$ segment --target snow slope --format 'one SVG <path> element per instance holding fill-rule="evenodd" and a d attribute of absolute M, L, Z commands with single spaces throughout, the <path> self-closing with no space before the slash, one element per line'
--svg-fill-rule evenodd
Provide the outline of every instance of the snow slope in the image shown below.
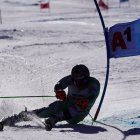
<path fill-rule="evenodd" d="M 37 0 L 1 0 L 0 5 L 2 17 L 2 24 L 0 24 L 0 96 L 41 95 L 54 95 L 53 88 L 54 84 L 61 78 L 70 73 L 72 67 L 77 64 L 82 63 L 88 66 L 91 72 L 91 75 L 96 77 L 101 83 L 101 93 L 90 113 L 94 118 L 94 115 L 98 106 L 104 85 L 106 69 L 106 54 L 104 37 L 98 14 L 95 9 L 93 0 L 51 0 L 51 10 L 42 10 L 40 11 Z M 92 120 L 89 116 L 82 122 L 75 126 L 69 125 L 64 122 L 60 124 L 50 132 L 46 132 L 42 127 L 33 122 L 21 123 L 17 124 L 17 127 L 5 127 L 3 132 L 0 133 L 0 140 L 39 140 L 47 140 L 45 139 L 53 140 L 58 139 L 62 140 L 67 138 L 73 140 L 91 139 L 92 138 L 98 140 L 140 140 L 140 93 L 140 56 L 130 57 L 125 58 L 111 59 L 110 74 L 108 86 L 103 105 L 96 123 L 92 124 Z M 107 11 L 102 11 L 106 26 L 109 27 L 117 23 L 128 22 L 139 18 L 140 14 L 140 0 L 130 0 L 130 8 L 126 2 L 119 7 L 119 0 L 109 0 L 110 9 Z M 46 106 L 55 100 L 55 98 L 30 98 L 28 99 L 0 99 L 0 118 L 6 117 L 15 113 L 19 113 L 26 105 L 29 110 Z"/>

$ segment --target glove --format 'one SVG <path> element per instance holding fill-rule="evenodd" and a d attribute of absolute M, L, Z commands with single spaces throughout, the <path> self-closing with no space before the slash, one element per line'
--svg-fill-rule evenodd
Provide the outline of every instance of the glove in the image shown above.
<path fill-rule="evenodd" d="M 66 94 L 64 90 L 57 90 L 56 92 L 55 90 L 56 96 L 56 98 L 60 100 L 63 100 L 63 102 L 66 98 Z"/>
<path fill-rule="evenodd" d="M 76 102 L 77 105 L 83 110 L 84 110 L 88 107 L 89 101 L 88 99 L 78 99 Z"/>

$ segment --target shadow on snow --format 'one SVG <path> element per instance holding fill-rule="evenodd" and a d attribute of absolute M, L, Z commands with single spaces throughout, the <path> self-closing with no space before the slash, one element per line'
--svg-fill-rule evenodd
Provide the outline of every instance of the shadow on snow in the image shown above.
<path fill-rule="evenodd" d="M 82 124 L 78 124 L 74 125 L 70 124 L 64 124 L 66 125 L 61 125 L 54 127 L 57 128 L 63 128 L 63 130 L 60 130 L 60 132 L 76 132 L 88 134 L 95 134 L 101 132 L 107 131 L 107 130 L 103 128 L 98 126 L 94 126 Z M 64 128 L 72 128 L 72 130 L 71 130 L 66 129 L 65 131 Z"/>

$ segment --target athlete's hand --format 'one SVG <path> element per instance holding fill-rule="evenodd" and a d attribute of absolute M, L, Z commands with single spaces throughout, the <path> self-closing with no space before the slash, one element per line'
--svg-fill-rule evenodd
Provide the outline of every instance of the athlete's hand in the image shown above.
<path fill-rule="evenodd" d="M 63 102 L 66 98 L 66 94 L 64 90 L 57 90 L 56 92 L 55 90 L 56 96 L 56 98 L 60 100 L 63 100 Z"/>

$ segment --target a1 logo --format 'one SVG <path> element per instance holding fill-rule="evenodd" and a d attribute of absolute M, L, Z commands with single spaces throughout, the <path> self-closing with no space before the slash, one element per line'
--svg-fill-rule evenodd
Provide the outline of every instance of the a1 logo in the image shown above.
<path fill-rule="evenodd" d="M 115 52 L 119 46 L 121 49 L 128 49 L 128 45 L 129 47 L 132 42 L 132 32 L 131 27 L 127 27 L 123 32 L 114 32 L 112 40 L 112 46 L 111 44 L 112 48 L 112 51 Z"/>

